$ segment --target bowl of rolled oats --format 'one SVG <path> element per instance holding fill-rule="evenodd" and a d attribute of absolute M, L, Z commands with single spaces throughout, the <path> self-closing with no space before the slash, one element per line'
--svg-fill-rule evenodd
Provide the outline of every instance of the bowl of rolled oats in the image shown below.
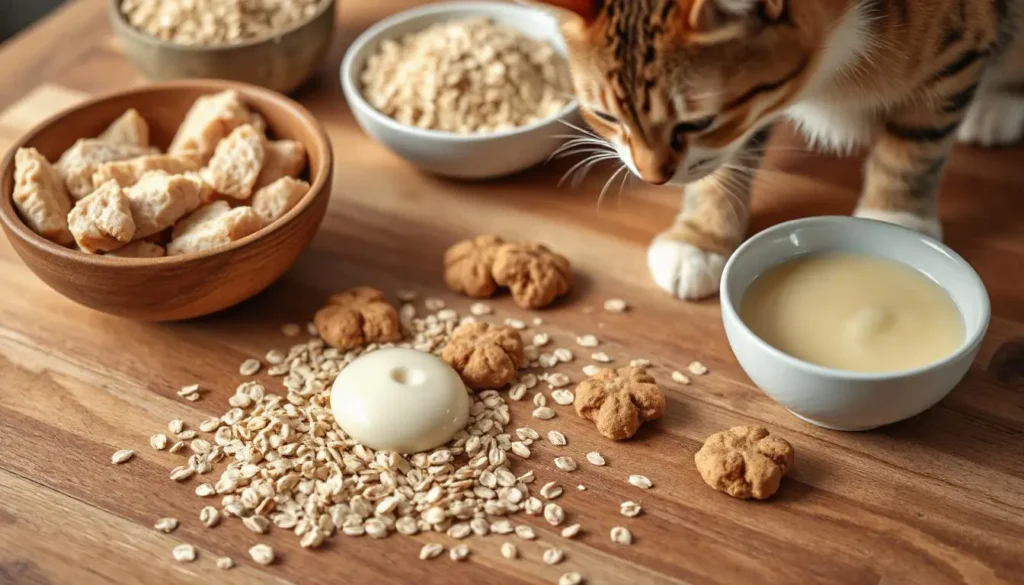
<path fill-rule="evenodd" d="M 109 17 L 123 52 L 147 78 L 157 81 L 190 78 L 213 78 L 244 82 L 287 93 L 305 82 L 322 62 L 331 41 L 335 24 L 335 0 L 132 0 L 109 0 Z"/>
<path fill-rule="evenodd" d="M 146 321 L 180 320 L 213 313 L 248 299 L 274 282 L 292 266 L 318 230 L 330 198 L 333 158 L 329 139 L 319 122 L 297 102 L 260 87 L 227 81 L 189 80 L 143 86 L 93 99 L 50 117 L 15 143 L 0 166 L 0 224 L 16 252 L 36 275 L 65 297 L 103 312 Z"/>
<path fill-rule="evenodd" d="M 428 172 L 461 179 L 485 179 L 511 174 L 544 162 L 562 143 L 569 130 L 562 122 L 577 120 L 579 106 L 573 97 L 565 49 L 555 19 L 549 13 L 527 6 L 486 2 L 455 2 L 434 4 L 402 12 L 373 25 L 352 44 L 341 65 L 341 83 L 350 108 L 363 130 L 403 159 Z"/>

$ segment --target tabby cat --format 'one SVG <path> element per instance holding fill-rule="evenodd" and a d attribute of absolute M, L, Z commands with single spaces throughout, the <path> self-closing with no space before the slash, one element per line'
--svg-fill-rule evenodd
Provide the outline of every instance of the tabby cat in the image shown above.
<path fill-rule="evenodd" d="M 748 221 L 752 168 L 758 168 L 772 123 L 784 118 L 795 121 L 815 146 L 845 152 L 871 140 L 864 190 L 855 215 L 896 223 L 941 238 L 936 212 L 937 190 L 948 157 L 957 141 L 992 146 L 1014 143 L 1024 132 L 1024 44 L 1016 33 L 1024 15 L 1024 0 L 553 0 L 568 49 L 576 91 L 587 123 L 613 147 L 632 173 L 653 184 L 685 184 L 682 210 L 671 228 L 654 239 L 647 258 L 656 283 L 679 298 L 696 299 L 716 292 L 725 260 L 744 238 Z"/>

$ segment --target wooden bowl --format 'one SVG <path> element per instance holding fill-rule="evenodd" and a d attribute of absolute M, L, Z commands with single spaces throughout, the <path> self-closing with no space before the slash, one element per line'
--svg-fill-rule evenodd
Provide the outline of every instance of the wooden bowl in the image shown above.
<path fill-rule="evenodd" d="M 312 19 L 272 37 L 230 45 L 204 46 L 189 46 L 159 39 L 132 26 L 121 11 L 119 0 L 108 0 L 108 13 L 113 29 L 126 56 L 149 80 L 160 81 L 190 78 L 207 78 L 229 80 L 253 84 L 284 93 L 290 92 L 307 80 L 320 64 L 329 47 L 335 24 L 335 0 L 326 1 Z"/>
<path fill-rule="evenodd" d="M 290 268 L 315 235 L 325 213 L 331 192 L 333 157 L 328 136 L 313 115 L 297 103 L 281 95 L 251 85 L 211 80 L 188 80 L 145 86 L 97 98 L 49 118 L 17 142 L 0 165 L 0 224 L 19 256 L 40 279 L 68 298 L 99 311 L 144 321 L 165 321 L 186 319 L 213 313 L 246 300 L 272 284 Z M 24 224 L 13 205 L 14 153 L 20 147 L 34 147 L 53 162 L 79 138 L 95 136 L 128 108 L 135 108 L 150 122 L 152 144 L 166 149 L 190 106 L 198 97 L 228 89 L 237 90 L 251 109 L 265 117 L 269 130 L 276 138 L 297 140 L 308 148 L 310 192 L 283 217 L 258 232 L 233 243 L 197 254 L 145 259 L 93 255 L 60 246 L 37 235 Z"/>

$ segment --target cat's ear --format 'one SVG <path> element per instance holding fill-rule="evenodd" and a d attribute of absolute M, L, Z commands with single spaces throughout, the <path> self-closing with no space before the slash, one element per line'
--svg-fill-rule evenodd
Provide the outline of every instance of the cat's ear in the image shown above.
<path fill-rule="evenodd" d="M 759 17 L 772 21 L 778 20 L 783 14 L 785 10 L 786 0 L 694 0 L 691 6 L 688 22 L 691 28 L 695 30 L 708 31 L 743 18 Z"/>
<path fill-rule="evenodd" d="M 599 15 L 605 4 L 604 0 L 538 0 L 529 3 L 551 6 L 560 9 L 566 13 L 580 17 L 587 23 L 593 22 Z"/>

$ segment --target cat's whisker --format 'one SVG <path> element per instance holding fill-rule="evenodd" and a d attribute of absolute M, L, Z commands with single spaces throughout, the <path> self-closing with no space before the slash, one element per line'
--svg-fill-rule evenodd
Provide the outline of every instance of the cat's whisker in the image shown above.
<path fill-rule="evenodd" d="M 574 150 L 560 154 L 553 158 L 560 159 L 567 158 L 571 156 L 586 154 L 588 155 L 593 154 L 603 153 L 615 155 L 609 151 L 602 149 L 590 148 L 588 149 Z"/>
<path fill-rule="evenodd" d="M 598 145 L 586 144 L 578 144 L 572 146 L 558 149 L 549 156 L 548 161 L 559 158 L 566 158 L 566 157 L 581 153 L 585 153 L 602 152 L 611 154 L 614 152 L 606 148 L 603 148 Z"/>
<path fill-rule="evenodd" d="M 597 208 L 600 209 L 605 196 L 607 192 L 610 187 L 614 182 L 618 175 L 622 172 L 628 170 L 625 164 L 621 164 L 621 165 L 609 178 L 602 189 L 598 198 L 597 204 Z"/>
<path fill-rule="evenodd" d="M 568 170 L 559 181 L 557 186 L 561 186 L 574 172 L 583 167 L 586 166 L 588 171 L 593 165 L 605 160 L 609 160 L 617 157 L 617 155 L 609 154 L 595 154 L 581 160 Z M 573 184 L 574 185 L 578 184 L 578 181 L 574 179 Z"/>
<path fill-rule="evenodd" d="M 622 195 L 627 183 L 632 177 L 632 172 L 627 172 L 623 174 L 623 178 L 617 197 L 616 202 L 617 206 L 621 207 L 622 203 Z"/>
<path fill-rule="evenodd" d="M 566 120 L 558 119 L 560 123 L 576 131 L 594 138 L 603 139 L 593 131 L 588 129 L 583 128 Z"/>
<path fill-rule="evenodd" d="M 611 155 L 613 156 L 604 157 L 593 160 L 579 171 L 571 184 L 573 188 L 578 188 L 585 178 L 588 173 L 601 162 L 612 160 L 618 160 L 618 155 Z"/>

